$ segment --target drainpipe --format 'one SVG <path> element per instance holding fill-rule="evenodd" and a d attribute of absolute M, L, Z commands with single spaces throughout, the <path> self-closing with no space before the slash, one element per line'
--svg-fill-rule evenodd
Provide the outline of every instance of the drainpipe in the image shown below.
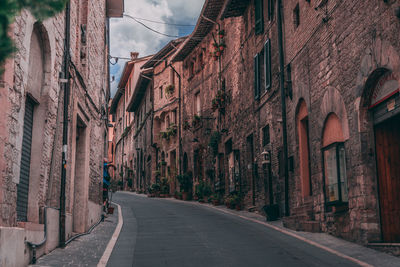
<path fill-rule="evenodd" d="M 63 106 L 64 104 L 63 119 L 63 136 L 62 141 L 63 145 L 62 150 L 62 163 L 60 193 L 60 202 L 59 225 L 59 243 L 60 247 L 65 247 L 65 233 L 66 224 L 65 226 L 66 218 L 66 205 L 65 188 L 66 182 L 67 160 L 68 131 L 68 111 L 70 92 L 70 81 L 69 83 L 70 75 L 69 71 L 70 61 L 70 3 L 68 2 L 66 7 L 65 22 L 65 32 L 64 55 L 64 99 Z"/>
<path fill-rule="evenodd" d="M 178 78 L 178 95 L 179 113 L 179 124 L 178 131 L 179 149 L 179 175 L 182 175 L 182 160 L 183 156 L 182 155 L 182 148 L 181 127 L 182 123 L 181 112 L 182 101 L 181 100 L 181 76 L 176 70 L 171 63 L 169 65 L 174 72 L 175 73 L 177 74 Z"/>
<path fill-rule="evenodd" d="M 32 264 L 36 264 L 37 259 L 36 254 L 36 249 L 39 248 L 46 243 L 47 239 L 47 211 L 48 207 L 46 205 L 44 208 L 44 236 L 42 241 L 38 243 L 35 243 L 27 241 L 26 242 L 27 245 L 32 248 L 32 258 L 31 262 Z"/>
<path fill-rule="evenodd" d="M 288 165 L 288 155 L 287 134 L 287 130 L 286 107 L 285 91 L 284 62 L 283 37 L 282 22 L 282 18 L 281 14 L 282 10 L 282 1 L 278 0 L 277 19 L 278 37 L 279 53 L 280 75 L 280 81 L 281 101 L 282 123 L 283 150 L 283 156 L 284 172 L 285 178 L 284 176 L 285 192 L 284 194 L 285 198 L 285 216 L 290 216 L 289 203 L 289 188 Z"/>

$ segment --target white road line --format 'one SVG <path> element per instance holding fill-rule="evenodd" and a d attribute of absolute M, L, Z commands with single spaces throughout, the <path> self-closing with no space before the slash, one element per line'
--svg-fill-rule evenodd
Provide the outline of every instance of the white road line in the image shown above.
<path fill-rule="evenodd" d="M 355 263 L 363 267 L 374 267 L 374 266 L 362 261 L 352 257 L 330 248 L 324 245 L 318 243 L 296 234 L 290 231 L 284 229 L 265 222 L 260 221 L 256 219 L 246 217 L 236 213 L 230 212 L 230 211 L 214 207 L 215 206 L 201 204 L 200 206 L 211 208 L 218 211 L 224 212 L 224 213 L 239 217 L 246 220 L 261 224 L 268 227 L 287 235 L 291 236 L 309 244 L 324 250 L 333 254 L 339 257 L 346 259 Z M 171 200 L 175 202 L 181 202 L 183 203 L 197 205 L 197 203 L 181 201 L 173 199 L 169 199 L 167 200 Z"/>
<path fill-rule="evenodd" d="M 123 224 L 123 220 L 121 207 L 119 204 L 112 202 L 114 204 L 118 206 L 118 223 L 114 232 L 97 266 L 98 267 L 105 267 L 110 257 L 117 240 L 120 234 Z"/>
<path fill-rule="evenodd" d="M 309 244 L 324 250 L 338 256 L 353 262 L 363 267 L 374 267 L 374 266 L 362 261 L 352 257 L 330 248 L 326 246 L 313 241 L 298 235 L 294 233 L 278 227 L 252 218 L 248 218 L 248 217 L 221 209 L 212 206 L 206 205 L 210 208 L 221 211 L 225 213 L 240 217 L 240 218 L 248 220 L 256 223 L 261 224 L 280 232 L 298 239 Z"/>

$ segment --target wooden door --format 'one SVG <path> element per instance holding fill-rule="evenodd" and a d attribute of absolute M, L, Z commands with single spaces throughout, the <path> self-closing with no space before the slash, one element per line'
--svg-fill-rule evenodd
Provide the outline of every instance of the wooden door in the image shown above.
<path fill-rule="evenodd" d="M 380 207 L 381 223 L 383 240 L 386 242 L 400 242 L 400 161 L 400 115 L 395 117 L 375 126 L 377 162 L 379 189 Z"/>

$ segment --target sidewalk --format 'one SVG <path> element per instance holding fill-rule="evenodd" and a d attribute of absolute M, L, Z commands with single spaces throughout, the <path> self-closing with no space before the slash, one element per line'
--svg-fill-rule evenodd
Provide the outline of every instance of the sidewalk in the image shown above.
<path fill-rule="evenodd" d="M 276 230 L 295 237 L 313 245 L 317 246 L 324 249 L 327 248 L 332 253 L 353 259 L 352 261 L 357 263 L 362 266 L 375 266 L 396 267 L 400 266 L 400 258 L 351 242 L 335 237 L 326 233 L 318 233 L 300 232 L 294 231 L 284 227 L 281 221 L 267 222 L 265 216 L 259 214 L 254 212 L 232 210 L 227 208 L 223 205 L 216 206 L 206 203 L 200 203 L 196 201 L 183 201 L 186 203 L 207 208 L 216 210 L 246 219 L 254 222 L 259 223 Z M 173 198 L 168 198 L 168 200 L 173 201 L 182 202 L 181 200 L 177 200 Z"/>
<path fill-rule="evenodd" d="M 99 224 L 90 234 L 79 237 L 67 245 L 64 249 L 58 248 L 38 259 L 37 264 L 35 265 L 28 265 L 34 267 L 44 267 L 79 266 L 97 266 L 110 239 L 118 222 L 118 209 L 114 208 L 114 214 L 108 214 L 104 221 Z"/>

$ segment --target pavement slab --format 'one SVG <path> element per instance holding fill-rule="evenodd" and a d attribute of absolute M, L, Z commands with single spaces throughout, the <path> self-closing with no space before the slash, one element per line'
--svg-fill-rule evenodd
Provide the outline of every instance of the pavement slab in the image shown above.
<path fill-rule="evenodd" d="M 118 209 L 115 207 L 113 215 L 107 214 L 108 217 L 96 227 L 93 230 L 90 234 L 79 237 L 71 242 L 64 248 L 58 248 L 46 255 L 39 258 L 36 265 L 29 265 L 33 267 L 42 267 L 49 266 L 53 267 L 72 266 L 76 267 L 91 266 L 97 266 L 98 263 L 111 237 L 118 222 Z"/>

